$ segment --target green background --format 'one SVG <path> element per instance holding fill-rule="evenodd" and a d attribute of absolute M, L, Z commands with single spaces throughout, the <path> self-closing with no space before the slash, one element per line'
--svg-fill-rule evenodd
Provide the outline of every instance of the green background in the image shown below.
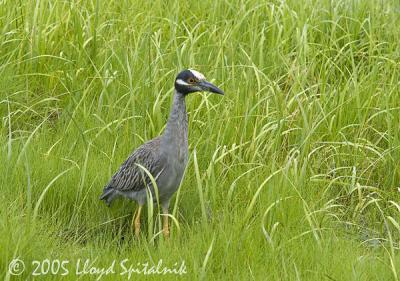
<path fill-rule="evenodd" d="M 398 1 L 320 1 L 298 0 L 276 1 L 94 1 L 17 1 L 1 0 L 0 5 L 0 188 L 0 270 L 4 280 L 59 280 L 61 275 L 32 276 L 32 261 L 68 260 L 71 273 L 60 280 L 77 280 L 73 267 L 80 260 L 90 259 L 95 267 L 109 267 L 113 260 L 155 264 L 160 260 L 168 266 L 185 261 L 187 275 L 133 275 L 132 280 L 399 280 L 400 182 L 400 120 L 399 67 L 400 5 Z M 195 68 L 226 92 L 224 97 L 199 92 L 188 97 L 190 160 L 179 193 L 174 197 L 171 210 L 175 218 L 171 239 L 165 242 L 160 235 L 160 217 L 156 209 L 145 211 L 143 235 L 139 241 L 134 239 L 131 224 L 135 203 L 120 199 L 109 209 L 98 198 L 109 178 L 134 148 L 162 132 L 168 117 L 176 74 L 183 68 Z M 26 263 L 26 271 L 17 278 L 8 272 L 9 263 L 17 256 Z M 128 279 L 114 274 L 100 280 Z M 94 280 L 97 276 L 83 275 L 80 280 Z"/>

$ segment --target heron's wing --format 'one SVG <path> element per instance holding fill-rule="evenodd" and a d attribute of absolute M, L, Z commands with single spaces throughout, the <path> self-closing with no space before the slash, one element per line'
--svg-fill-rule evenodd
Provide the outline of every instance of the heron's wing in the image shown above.
<path fill-rule="evenodd" d="M 156 180 L 163 170 L 160 149 L 160 138 L 155 138 L 141 146 L 131 154 L 127 160 L 123 163 L 118 171 L 114 175 L 107 186 L 116 190 L 123 191 L 138 191 L 145 188 L 151 182 L 150 178 L 140 165 L 147 169 Z"/>

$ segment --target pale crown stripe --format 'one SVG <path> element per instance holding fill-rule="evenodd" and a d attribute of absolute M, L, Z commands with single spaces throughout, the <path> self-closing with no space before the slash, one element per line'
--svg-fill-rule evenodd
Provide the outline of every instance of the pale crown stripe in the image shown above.
<path fill-rule="evenodd" d="M 205 76 L 201 73 L 195 70 L 189 69 L 189 71 L 191 71 L 194 76 L 199 80 L 204 80 L 205 78 Z"/>

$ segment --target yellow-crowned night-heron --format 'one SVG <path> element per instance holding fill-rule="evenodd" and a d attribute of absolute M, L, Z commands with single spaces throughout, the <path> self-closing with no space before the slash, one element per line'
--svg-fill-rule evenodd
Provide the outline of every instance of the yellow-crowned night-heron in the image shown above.
<path fill-rule="evenodd" d="M 168 216 L 168 210 L 170 199 L 179 186 L 188 160 L 188 123 L 185 100 L 187 95 L 194 92 L 207 91 L 223 95 L 223 91 L 206 80 L 204 75 L 194 70 L 189 69 L 179 73 L 175 80 L 175 90 L 173 104 L 167 124 L 166 128 L 162 135 L 145 143 L 133 152 L 114 175 L 104 189 L 100 199 L 105 201 L 109 205 L 115 197 L 122 196 L 138 202 L 138 207 L 133 219 L 134 219 L 135 235 L 139 237 L 140 229 L 140 218 L 142 207 L 146 202 L 148 191 L 149 189 L 154 201 L 157 195 L 151 183 L 151 179 L 143 168 L 150 172 L 156 183 L 158 188 L 158 196 L 162 209 L 163 215 L 163 235 L 169 237 Z"/>

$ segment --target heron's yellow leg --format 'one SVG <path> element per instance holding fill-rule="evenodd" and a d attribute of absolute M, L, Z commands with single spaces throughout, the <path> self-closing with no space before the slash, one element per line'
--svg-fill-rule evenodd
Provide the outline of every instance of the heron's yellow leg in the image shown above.
<path fill-rule="evenodd" d="M 168 208 L 163 208 L 163 234 L 165 238 L 169 238 L 170 230 L 169 232 L 168 215 Z"/>
<path fill-rule="evenodd" d="M 135 233 L 135 236 L 138 238 L 140 234 L 140 228 L 141 224 L 140 222 L 140 218 L 142 207 L 143 206 L 139 205 L 136 211 L 134 217 L 133 215 L 134 220 L 133 221 Z"/>

